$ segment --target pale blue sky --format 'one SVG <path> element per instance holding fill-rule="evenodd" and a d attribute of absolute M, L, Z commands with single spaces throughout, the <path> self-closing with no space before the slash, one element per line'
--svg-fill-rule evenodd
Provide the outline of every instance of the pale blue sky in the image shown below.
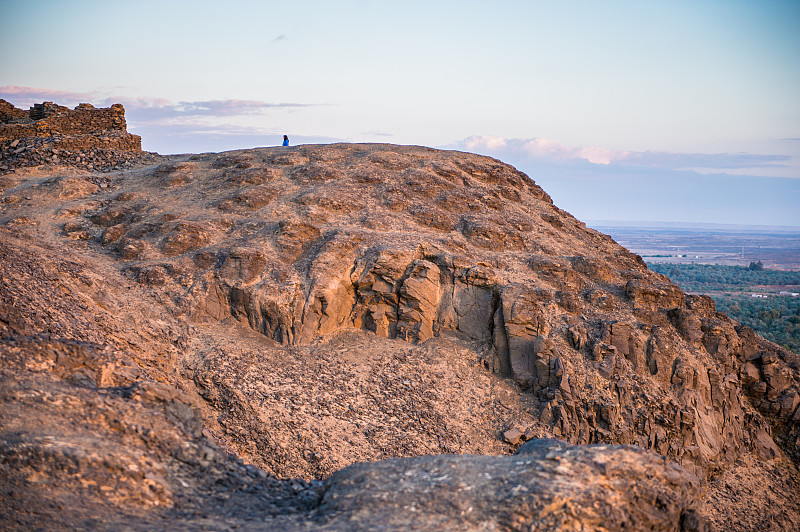
<path fill-rule="evenodd" d="M 800 117 L 800 1 L 749 0 L 595 1 L 301 1 L 272 2 L 0 0 L 0 96 L 23 108 L 47 99 L 71 106 L 86 100 L 100 106 L 119 101 L 126 105 L 130 130 L 142 135 L 145 148 L 162 153 L 212 151 L 275 144 L 285 132 L 295 143 L 343 140 L 454 147 L 493 155 L 519 166 L 552 194 L 558 205 L 585 219 L 642 217 L 688 221 L 800 225 Z M 643 212 L 629 206 L 666 182 L 688 186 L 681 204 L 657 204 Z M 745 181 L 753 187 L 724 191 L 725 203 L 721 209 L 702 209 L 719 186 L 741 187 Z M 752 190 L 759 190 L 758 201 L 773 205 L 761 214 L 742 215 L 756 198 Z M 605 199 L 596 196 L 609 185 L 619 187 Z"/>

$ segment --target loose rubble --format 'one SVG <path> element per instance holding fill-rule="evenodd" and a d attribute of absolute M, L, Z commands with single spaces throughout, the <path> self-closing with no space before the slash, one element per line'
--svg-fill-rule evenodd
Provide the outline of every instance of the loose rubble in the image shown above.
<path fill-rule="evenodd" d="M 13 172 L 14 168 L 37 166 L 67 166 L 95 172 L 105 172 L 127 168 L 144 163 L 153 163 L 159 159 L 157 154 L 141 151 L 141 137 L 127 133 L 123 105 L 117 104 L 107 109 L 97 109 L 89 104 L 81 104 L 73 110 L 48 102 L 34 105 L 28 112 L 16 108 L 4 100 L 0 100 L 0 175 Z"/>

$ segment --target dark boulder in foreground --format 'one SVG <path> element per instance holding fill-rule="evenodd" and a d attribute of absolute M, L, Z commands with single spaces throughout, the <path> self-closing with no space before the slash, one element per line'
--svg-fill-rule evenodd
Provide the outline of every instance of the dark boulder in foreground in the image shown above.
<path fill-rule="evenodd" d="M 573 446 L 554 440 L 531 440 L 510 456 L 440 456 L 399 459 L 349 466 L 326 481 L 320 507 L 316 511 L 318 524 L 322 529 L 339 530 L 626 530 L 707 530 L 707 524 L 693 511 L 693 503 L 700 493 L 699 481 L 684 469 L 664 458 L 636 447 L 599 445 Z"/>

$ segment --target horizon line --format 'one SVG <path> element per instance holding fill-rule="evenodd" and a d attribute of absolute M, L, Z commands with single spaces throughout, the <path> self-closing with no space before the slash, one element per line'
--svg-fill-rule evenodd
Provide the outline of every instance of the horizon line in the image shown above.
<path fill-rule="evenodd" d="M 586 225 L 594 228 L 599 227 L 630 228 L 654 228 L 704 229 L 737 230 L 751 231 L 770 230 L 784 232 L 796 232 L 800 233 L 800 226 L 786 225 L 752 224 L 738 224 L 703 222 L 681 221 L 680 222 L 670 221 L 618 220 L 611 220 L 594 219 L 590 220 L 582 220 Z"/>

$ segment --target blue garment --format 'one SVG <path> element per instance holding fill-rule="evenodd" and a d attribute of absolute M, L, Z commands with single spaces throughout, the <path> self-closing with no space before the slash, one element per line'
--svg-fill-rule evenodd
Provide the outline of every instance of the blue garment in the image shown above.
<path fill-rule="evenodd" d="M 281 145 L 285 146 L 289 146 L 289 140 L 288 138 L 284 138 L 283 144 Z"/>

